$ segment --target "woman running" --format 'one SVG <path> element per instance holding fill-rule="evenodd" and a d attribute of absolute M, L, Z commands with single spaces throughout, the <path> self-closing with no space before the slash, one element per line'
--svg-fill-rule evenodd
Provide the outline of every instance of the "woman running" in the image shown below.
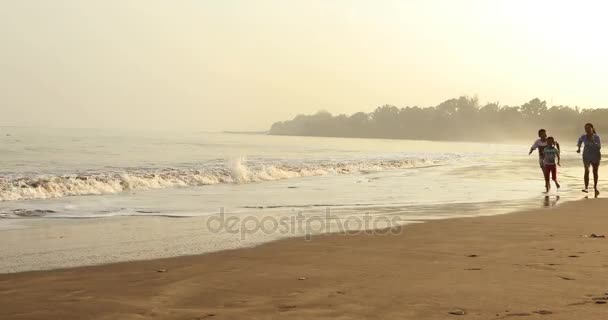
<path fill-rule="evenodd" d="M 600 139 L 595 130 L 593 124 L 587 123 L 585 126 L 585 134 L 580 137 L 578 141 L 578 148 L 577 153 L 580 153 L 582 144 L 584 144 L 583 155 L 583 160 L 585 172 L 584 173 L 584 183 L 585 187 L 582 191 L 586 193 L 588 192 L 589 178 L 589 167 L 592 166 L 593 170 L 595 196 L 599 196 L 599 191 L 597 186 L 599 177 L 598 173 L 601 156 L 601 144 Z"/>

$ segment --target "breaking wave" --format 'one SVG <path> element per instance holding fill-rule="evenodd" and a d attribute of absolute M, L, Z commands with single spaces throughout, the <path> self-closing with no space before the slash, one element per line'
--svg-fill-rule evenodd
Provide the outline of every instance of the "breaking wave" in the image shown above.
<path fill-rule="evenodd" d="M 334 162 L 330 161 L 321 161 L 306 163 L 262 163 L 248 162 L 243 159 L 238 159 L 231 161 L 225 166 L 211 166 L 199 168 L 178 169 L 174 168 L 160 169 L 128 169 L 117 172 L 89 173 L 85 174 L 6 177 L 0 177 L 0 201 L 46 199 L 70 196 L 111 194 L 134 190 L 145 190 L 177 187 L 200 186 L 228 183 L 238 184 L 304 177 L 321 176 L 333 174 L 338 175 L 373 172 L 385 170 L 424 167 L 438 164 L 442 160 L 421 158 L 408 158 L 397 160 L 369 160 Z"/>

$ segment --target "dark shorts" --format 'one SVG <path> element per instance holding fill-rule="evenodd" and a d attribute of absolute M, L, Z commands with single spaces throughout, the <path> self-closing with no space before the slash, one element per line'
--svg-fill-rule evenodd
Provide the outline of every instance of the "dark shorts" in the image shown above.
<path fill-rule="evenodd" d="M 585 168 L 586 168 L 590 167 L 588 166 L 599 167 L 600 163 L 600 161 L 599 160 L 595 161 L 591 161 L 589 160 L 583 159 L 583 161 Z"/>

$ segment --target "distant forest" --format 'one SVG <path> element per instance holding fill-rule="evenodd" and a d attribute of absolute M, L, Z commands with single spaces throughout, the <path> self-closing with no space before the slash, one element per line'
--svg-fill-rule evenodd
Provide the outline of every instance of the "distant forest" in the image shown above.
<path fill-rule="evenodd" d="M 349 115 L 342 114 L 334 116 L 325 110 L 312 115 L 298 115 L 292 120 L 274 123 L 268 134 L 281 135 L 374 138 L 461 141 L 488 141 L 531 140 L 536 137 L 539 128 L 543 128 L 558 139 L 566 141 L 575 141 L 583 132 L 584 123 L 592 122 L 599 134 L 608 128 L 608 109 L 582 109 L 577 107 L 559 106 L 548 107 L 546 102 L 536 98 L 520 106 L 502 106 L 498 103 L 491 103 L 481 106 L 477 98 L 463 97 L 448 100 L 434 107 L 409 107 L 401 108 L 391 105 L 384 105 L 369 113 L 360 112 Z"/>

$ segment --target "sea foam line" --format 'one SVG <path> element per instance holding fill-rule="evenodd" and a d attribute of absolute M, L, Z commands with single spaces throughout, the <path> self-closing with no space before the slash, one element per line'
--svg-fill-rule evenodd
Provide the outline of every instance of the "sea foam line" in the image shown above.
<path fill-rule="evenodd" d="M 243 159 L 230 160 L 225 167 L 204 167 L 200 169 L 177 169 L 173 168 L 157 169 L 125 170 L 121 172 L 115 172 L 63 175 L 52 175 L 4 178 L 0 178 L 0 201 L 46 199 L 70 196 L 111 194 L 134 190 L 143 190 L 182 187 L 212 185 L 224 183 L 234 183 L 238 184 L 334 174 L 339 175 L 397 169 L 423 167 L 438 164 L 438 160 L 430 160 L 426 158 L 408 158 L 395 160 L 366 160 L 341 162 L 321 161 L 306 163 L 250 163 Z"/>

